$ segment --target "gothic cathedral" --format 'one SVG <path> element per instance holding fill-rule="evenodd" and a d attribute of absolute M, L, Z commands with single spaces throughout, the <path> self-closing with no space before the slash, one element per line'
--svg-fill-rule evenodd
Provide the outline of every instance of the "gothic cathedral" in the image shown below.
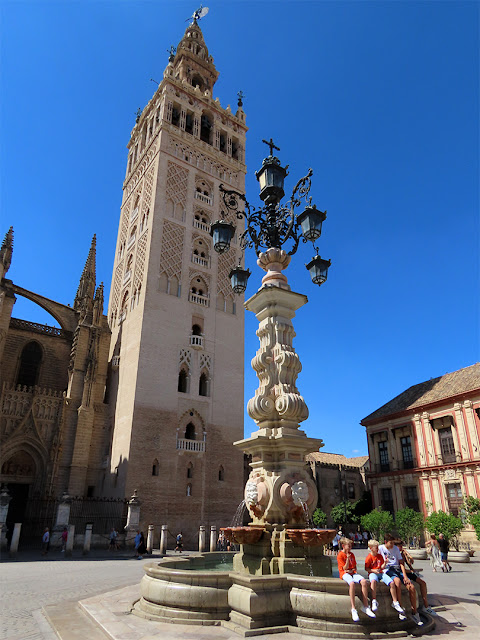
<path fill-rule="evenodd" d="M 1 403 L 0 426 L 1 448 L 0 481 L 9 487 L 18 518 L 28 518 L 28 503 L 36 496 L 68 494 L 89 497 L 128 498 L 136 490 L 141 506 L 141 526 L 168 524 L 171 531 L 182 530 L 187 544 L 201 525 L 228 525 L 243 494 L 243 457 L 231 444 L 243 438 L 243 400 L 244 321 L 243 298 L 233 296 L 228 273 L 242 258 L 237 241 L 244 221 L 234 220 L 236 233 L 229 253 L 217 255 L 211 246 L 210 222 L 227 217 L 222 211 L 220 184 L 244 193 L 246 117 L 240 102 L 235 114 L 211 96 L 218 74 L 195 19 L 170 58 L 159 87 L 138 118 L 131 134 L 107 317 L 103 315 L 103 286 L 95 286 L 95 237 L 72 308 L 23 289 L 4 277 L 12 261 L 13 231 L 8 231 L 1 249 L 0 321 Z M 16 295 L 22 295 L 45 307 L 61 325 L 59 329 L 11 318 Z"/>

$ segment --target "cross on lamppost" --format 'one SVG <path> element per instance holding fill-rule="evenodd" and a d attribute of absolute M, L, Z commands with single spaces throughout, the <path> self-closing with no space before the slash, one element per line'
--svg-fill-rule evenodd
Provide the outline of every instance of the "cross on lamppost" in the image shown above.
<path fill-rule="evenodd" d="M 280 148 L 275 145 L 272 138 L 270 138 L 270 141 L 265 141 L 267 140 L 262 139 L 262 142 L 269 146 L 270 150 L 270 156 L 274 155 L 273 154 L 273 149 L 280 151 Z"/>

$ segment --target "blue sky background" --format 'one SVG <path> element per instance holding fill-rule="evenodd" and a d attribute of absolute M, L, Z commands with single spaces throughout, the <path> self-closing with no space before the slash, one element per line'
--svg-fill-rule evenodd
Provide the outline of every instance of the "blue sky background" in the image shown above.
<path fill-rule="evenodd" d="M 210 12 L 200 25 L 220 75 L 213 95 L 235 108 L 237 90 L 244 90 L 247 119 L 247 198 L 257 204 L 258 185 L 254 175 L 267 151 L 260 139 L 274 136 L 282 162 L 291 164 L 286 193 L 312 166 L 314 203 L 328 214 L 320 244 L 321 256 L 333 259 L 328 282 L 319 289 L 312 284 L 303 264 L 313 256 L 309 246 L 301 246 L 287 272 L 292 288 L 308 295 L 310 304 L 297 312 L 295 346 L 304 366 L 298 382 L 311 412 L 305 427 L 309 435 L 325 439 L 325 450 L 358 456 L 368 451 L 361 419 L 411 385 L 479 361 L 479 190 L 479 136 L 478 115 L 479 5 L 475 2 L 263 2 L 209 1 Z M 179 42 L 196 3 L 176 1 L 54 2 L 3 1 L 1 8 L 1 234 L 14 225 L 15 249 L 9 277 L 19 285 L 65 303 L 72 303 L 93 233 L 97 233 L 97 279 L 105 281 L 108 297 L 127 154 L 126 147 L 137 109 L 149 101 L 168 61 L 166 50 Z M 256 319 L 247 313 L 245 399 L 252 397 L 257 384 L 249 363 L 257 348 Z M 19 298 L 14 316 L 54 324 L 41 309 Z M 253 271 L 247 294 L 253 295 L 262 277 L 251 253 L 246 260 Z M 245 434 L 254 430 L 254 423 L 246 415 Z"/>

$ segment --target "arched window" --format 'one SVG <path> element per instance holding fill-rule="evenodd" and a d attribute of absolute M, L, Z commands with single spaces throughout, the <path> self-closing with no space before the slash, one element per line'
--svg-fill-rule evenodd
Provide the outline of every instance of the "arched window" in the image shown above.
<path fill-rule="evenodd" d="M 152 476 L 158 476 L 159 474 L 159 464 L 158 459 L 156 459 L 153 461 L 152 468 Z"/>
<path fill-rule="evenodd" d="M 122 300 L 119 317 L 119 323 L 123 322 L 126 317 L 127 313 L 128 304 L 129 296 L 129 291 L 127 290 L 124 295 Z"/>
<path fill-rule="evenodd" d="M 208 396 L 208 378 L 205 372 L 201 372 L 203 373 L 200 375 L 199 384 L 199 395 L 202 396 Z"/>
<path fill-rule="evenodd" d="M 225 477 L 224 476 L 225 474 L 223 466 L 220 466 L 218 474 L 218 480 L 220 481 L 224 481 Z"/>
<path fill-rule="evenodd" d="M 178 391 L 183 393 L 187 393 L 188 381 L 188 373 L 186 369 L 182 368 L 179 373 L 178 376 Z"/>
<path fill-rule="evenodd" d="M 192 78 L 191 83 L 193 87 L 194 87 L 198 86 L 200 90 L 203 90 L 204 86 L 204 82 L 202 78 L 199 74 L 195 74 Z"/>
<path fill-rule="evenodd" d="M 211 115 L 207 113 L 203 113 L 201 117 L 200 139 L 208 144 L 212 144 L 213 119 Z"/>
<path fill-rule="evenodd" d="M 193 478 L 193 464 L 191 463 L 189 463 L 187 467 L 187 478 Z"/>
<path fill-rule="evenodd" d="M 32 341 L 25 345 L 21 353 L 20 364 L 17 379 L 17 385 L 34 386 L 37 382 L 39 374 L 42 357 L 42 349 L 38 342 Z"/>
<path fill-rule="evenodd" d="M 193 324 L 192 329 L 192 335 L 196 336 L 200 336 L 202 335 L 202 331 L 200 326 L 197 324 Z"/>
<path fill-rule="evenodd" d="M 191 422 L 186 425 L 185 434 L 184 438 L 190 440 L 196 440 L 195 425 Z"/>

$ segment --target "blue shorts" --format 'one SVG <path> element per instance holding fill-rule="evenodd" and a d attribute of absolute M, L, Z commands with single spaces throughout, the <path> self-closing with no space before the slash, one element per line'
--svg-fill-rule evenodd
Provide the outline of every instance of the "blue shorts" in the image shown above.
<path fill-rule="evenodd" d="M 441 552 L 441 558 L 442 562 L 448 562 L 448 552 Z"/>
<path fill-rule="evenodd" d="M 370 582 L 376 581 L 377 582 L 381 581 L 388 586 L 389 585 L 393 582 L 393 580 L 390 576 L 385 573 L 381 574 L 371 573 L 370 572 L 369 577 Z"/>
<path fill-rule="evenodd" d="M 404 578 L 403 573 L 400 568 L 396 567 L 391 567 L 386 571 L 386 575 L 393 579 L 393 578 L 397 577 L 402 581 L 400 582 L 404 583 Z"/>

